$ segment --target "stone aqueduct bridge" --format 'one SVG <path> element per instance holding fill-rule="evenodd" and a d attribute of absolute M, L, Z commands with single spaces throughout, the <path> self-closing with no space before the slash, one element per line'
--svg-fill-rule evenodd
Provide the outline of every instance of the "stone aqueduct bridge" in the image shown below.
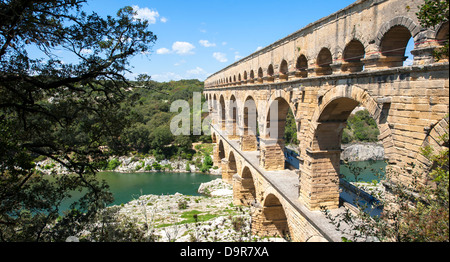
<path fill-rule="evenodd" d="M 340 241 L 341 237 L 326 220 L 319 209 L 322 205 L 335 212 L 339 212 L 339 175 L 342 131 L 351 112 L 358 106 L 364 106 L 376 121 L 380 132 L 379 139 L 382 143 L 390 166 L 399 169 L 409 163 L 430 164 L 420 155 L 420 147 L 430 144 L 439 146 L 439 136 L 448 132 L 449 93 L 449 60 L 434 61 L 432 51 L 448 37 L 448 23 L 433 29 L 423 29 L 416 17 L 417 7 L 424 1 L 416 0 L 361 0 L 300 30 L 264 48 L 210 76 L 205 82 L 204 94 L 207 98 L 212 122 L 211 126 L 212 138 L 215 143 L 214 162 L 222 168 L 223 179 L 233 184 L 235 204 L 253 205 L 257 209 L 253 215 L 253 231 L 262 235 L 289 234 L 293 241 Z M 292 110 L 296 123 L 299 146 L 299 169 L 289 169 L 285 167 L 284 145 L 284 128 L 288 110 Z M 413 66 L 404 66 L 406 44 L 412 36 L 414 41 Z M 412 170 L 408 170 L 398 180 L 407 184 L 411 177 Z M 251 122 L 257 120 L 257 128 L 251 126 Z"/>

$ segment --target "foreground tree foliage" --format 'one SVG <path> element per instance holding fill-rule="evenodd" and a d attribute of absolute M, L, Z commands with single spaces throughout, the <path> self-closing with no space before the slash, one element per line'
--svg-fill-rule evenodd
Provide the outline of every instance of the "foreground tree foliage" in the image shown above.
<path fill-rule="evenodd" d="M 357 186 L 364 192 L 368 192 L 377 199 L 371 202 L 363 197 L 364 193 L 358 192 L 354 201 L 355 209 L 350 208 L 340 215 L 334 216 L 327 210 L 323 210 L 330 220 L 346 237 L 342 240 L 349 241 L 367 241 L 400 242 L 449 242 L 449 152 L 448 135 L 443 135 L 442 140 L 442 147 L 438 150 L 428 147 L 422 148 L 422 153 L 429 161 L 430 167 L 417 166 L 412 163 L 408 166 L 400 170 L 388 169 L 382 182 L 383 186 L 375 189 L 365 183 Z M 403 173 L 411 173 L 411 183 L 398 183 L 398 177 Z M 376 209 L 382 209 L 381 214 L 375 215 L 371 212 Z M 358 169 L 353 169 L 357 177 Z"/>
<path fill-rule="evenodd" d="M 0 236 L 0 241 L 63 241 L 113 199 L 107 186 L 95 179 L 96 169 L 112 154 L 120 155 L 129 150 L 121 138 L 122 131 L 130 126 L 125 98 L 131 84 L 123 77 L 129 68 L 129 59 L 135 55 L 148 52 L 157 37 L 147 28 L 148 22 L 134 19 L 131 6 L 119 10 L 116 17 L 101 18 L 96 14 L 87 14 L 81 11 L 83 0 L 52 0 L 44 1 L 22 0 L 1 0 L 0 5 Z M 67 168 L 74 174 L 54 176 L 51 180 L 34 172 L 36 158 L 50 158 Z M 84 192 L 83 197 L 71 206 L 73 210 L 60 217 L 59 206 L 74 190 Z M 77 58 L 75 63 L 65 63 L 56 55 L 59 51 L 70 53 Z M 40 50 L 43 56 L 35 58 L 28 54 L 31 49 Z"/>

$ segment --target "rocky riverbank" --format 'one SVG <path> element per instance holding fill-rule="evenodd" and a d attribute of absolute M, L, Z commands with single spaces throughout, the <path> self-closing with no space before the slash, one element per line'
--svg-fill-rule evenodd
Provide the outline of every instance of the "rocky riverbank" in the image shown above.
<path fill-rule="evenodd" d="M 110 162 L 114 161 L 116 165 L 108 165 L 114 167 L 107 170 L 108 171 L 123 173 L 155 172 L 178 172 L 182 173 L 193 172 L 200 172 L 200 167 L 195 163 L 203 163 L 203 158 L 194 158 L 191 162 L 185 159 L 175 160 L 164 160 L 158 161 L 153 157 L 122 156 L 118 157 L 111 157 Z M 58 163 L 50 159 L 49 159 L 36 163 L 36 170 L 45 174 L 64 174 L 69 173 L 67 169 Z M 214 175 L 221 175 L 221 168 L 210 168 L 207 173 Z"/>
<path fill-rule="evenodd" d="M 359 143 L 353 144 L 342 145 L 343 152 L 341 154 L 341 160 L 345 160 L 351 162 L 357 161 L 380 160 L 384 160 L 385 158 L 384 149 L 382 143 Z"/>
<path fill-rule="evenodd" d="M 145 195 L 126 204 L 106 208 L 104 212 L 114 218 L 108 224 L 115 225 L 114 232 L 131 232 L 126 227 L 133 224 L 133 237 L 139 236 L 138 241 L 175 242 L 212 242 L 216 241 L 224 242 L 259 241 L 285 241 L 279 238 L 261 238 L 251 235 L 251 211 L 250 207 L 234 206 L 232 202 L 232 186 L 223 182 L 221 178 L 202 184 L 199 188 L 199 192 L 208 195 L 202 196 L 188 196 L 177 193 L 173 195 Z M 69 238 L 68 241 L 95 241 L 99 237 L 93 233 L 101 231 L 97 227 L 106 227 L 104 223 L 94 223 L 96 228 L 88 228 L 77 235 Z M 126 239 L 114 239 L 114 241 L 130 241 Z M 126 233 L 116 235 L 127 237 Z"/>

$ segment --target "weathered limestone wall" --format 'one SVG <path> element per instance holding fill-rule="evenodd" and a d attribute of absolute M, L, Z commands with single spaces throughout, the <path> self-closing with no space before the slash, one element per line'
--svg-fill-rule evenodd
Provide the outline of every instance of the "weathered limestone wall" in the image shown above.
<path fill-rule="evenodd" d="M 431 54 L 439 45 L 443 30 L 448 30 L 448 23 L 432 30 L 421 28 L 415 14 L 422 0 L 361 0 L 296 32 L 210 76 L 205 82 L 205 95 L 208 100 L 213 126 L 221 132 L 212 135 L 218 145 L 214 150 L 214 162 L 222 165 L 225 180 L 234 185 L 235 204 L 255 205 L 254 223 L 255 231 L 283 235 L 286 231 L 296 241 L 317 241 L 334 239 L 317 224 L 312 222 L 313 213 L 322 206 L 335 210 L 339 204 L 338 179 L 342 131 L 351 112 L 357 107 L 365 107 L 377 123 L 380 133 L 379 140 L 382 144 L 390 166 L 398 170 L 412 162 L 430 165 L 420 154 L 420 148 L 427 145 L 440 146 L 438 139 L 440 135 L 448 133 L 449 93 L 449 65 L 448 60 L 435 62 Z M 288 109 L 293 112 L 297 129 L 297 135 L 300 166 L 298 170 L 298 201 L 302 207 L 287 200 L 281 188 L 274 188 L 259 170 L 284 172 L 284 142 L 282 138 Z M 410 37 L 414 39 L 413 66 L 402 66 L 405 59 L 404 49 Z M 257 163 L 250 163 L 243 157 L 242 152 L 258 156 Z M 412 177 L 411 173 L 402 173 L 398 181 L 408 184 Z M 279 104 L 281 109 L 276 120 L 271 114 L 273 106 Z M 274 120 L 280 136 L 273 135 Z M 234 147 L 229 144 L 232 139 L 240 142 Z M 234 122 L 237 126 L 237 135 L 233 130 Z M 230 151 L 234 156 L 234 160 L 230 158 Z M 235 161 L 236 168 L 230 168 Z M 252 165 L 257 165 L 260 170 L 255 169 Z M 306 207 L 303 213 L 298 211 Z"/>

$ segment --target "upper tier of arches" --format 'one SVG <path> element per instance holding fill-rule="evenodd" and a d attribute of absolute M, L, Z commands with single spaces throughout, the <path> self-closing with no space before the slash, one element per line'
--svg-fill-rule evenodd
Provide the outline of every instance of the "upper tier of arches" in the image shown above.
<path fill-rule="evenodd" d="M 290 51 L 286 51 L 288 43 L 283 46 L 273 47 L 268 50 L 262 50 L 210 76 L 205 82 L 205 88 L 224 87 L 279 82 L 303 78 L 337 74 L 344 74 L 403 66 L 406 60 L 412 61 L 416 64 L 424 63 L 424 52 L 432 59 L 433 50 L 448 41 L 448 22 L 439 26 L 435 30 L 423 29 L 418 23 L 407 17 L 400 16 L 386 22 L 378 29 L 374 40 L 368 40 L 374 38 L 357 32 L 352 32 L 351 36 L 346 36 L 346 41 L 339 46 L 334 46 L 325 38 L 321 41 L 315 41 L 314 45 L 303 43 L 297 39 L 291 40 Z M 413 56 L 409 57 L 406 53 L 407 45 L 414 43 Z"/>

